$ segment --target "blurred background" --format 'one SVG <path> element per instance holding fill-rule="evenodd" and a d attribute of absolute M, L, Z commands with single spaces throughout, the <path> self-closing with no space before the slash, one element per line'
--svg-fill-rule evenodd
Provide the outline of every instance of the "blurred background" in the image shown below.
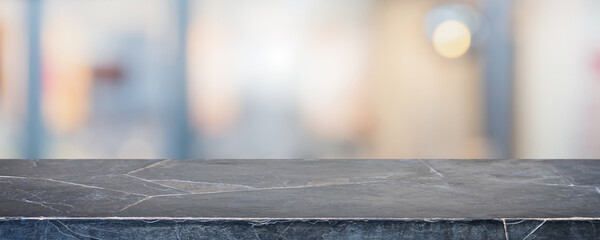
<path fill-rule="evenodd" d="M 600 158 L 600 0 L 475 0 L 453 1 L 431 0 L 136 0 L 0 0 L 0 158 Z"/>

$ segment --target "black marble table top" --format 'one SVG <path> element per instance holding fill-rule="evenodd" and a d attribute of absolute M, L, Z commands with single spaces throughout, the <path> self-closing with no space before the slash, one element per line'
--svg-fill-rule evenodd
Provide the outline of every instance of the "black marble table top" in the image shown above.
<path fill-rule="evenodd" d="M 516 223 L 529 221 L 520 236 L 526 236 L 534 228 L 549 221 L 572 220 L 590 222 L 589 236 L 596 236 L 595 229 L 600 219 L 600 161 L 592 160 L 374 160 L 347 160 L 339 159 L 323 160 L 304 159 L 300 160 L 0 160 L 0 220 L 57 220 L 53 225 L 57 230 L 71 221 L 111 220 L 170 221 L 271 221 L 377 221 L 391 225 L 396 221 L 420 221 L 425 224 L 438 221 L 495 221 L 501 223 L 496 229 L 502 237 L 508 237 L 507 224 L 518 230 Z"/>
<path fill-rule="evenodd" d="M 600 218 L 600 161 L 590 160 L 0 160 L 0 216 L 5 218 L 22 217 L 179 217 L 232 218 L 363 218 L 368 219 L 409 218 L 472 218 L 476 219 L 499 218 Z"/>

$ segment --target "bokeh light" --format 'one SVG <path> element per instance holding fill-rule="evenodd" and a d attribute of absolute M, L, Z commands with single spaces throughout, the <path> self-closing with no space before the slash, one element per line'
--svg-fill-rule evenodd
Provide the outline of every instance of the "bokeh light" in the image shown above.
<path fill-rule="evenodd" d="M 464 23 L 454 20 L 448 20 L 438 25 L 435 30 L 432 39 L 433 45 L 436 51 L 437 52 L 444 57 L 449 58 L 457 58 L 465 54 L 469 48 L 471 43 L 471 35 L 470 31 Z"/>

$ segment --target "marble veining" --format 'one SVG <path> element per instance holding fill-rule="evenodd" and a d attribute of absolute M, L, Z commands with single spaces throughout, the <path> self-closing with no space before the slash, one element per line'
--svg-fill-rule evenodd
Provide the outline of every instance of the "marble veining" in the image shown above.
<path fill-rule="evenodd" d="M 176 236 L 196 238 L 191 234 L 199 229 L 208 236 L 224 236 L 232 231 L 253 235 L 257 239 L 277 239 L 310 233 L 307 238 L 342 239 L 349 236 L 378 237 L 392 237 L 399 232 L 420 238 L 418 233 L 438 233 L 442 236 L 467 236 L 492 239 L 535 239 L 571 236 L 576 239 L 595 239 L 600 216 L 600 160 L 507 160 L 341 159 L 321 160 L 309 159 L 287 160 L 143 160 L 7 160 L 0 161 L 0 238 L 17 234 L 33 234 L 31 238 L 38 236 L 61 236 L 75 239 L 104 238 L 126 238 L 140 231 L 152 232 L 167 229 Z M 234 234 L 224 239 L 240 239 Z M 27 232 L 31 227 L 40 230 Z"/>
<path fill-rule="evenodd" d="M 377 218 L 558 218 L 600 217 L 600 161 L 586 160 L 366 160 L 0 160 L 0 203 L 3 207 L 0 213 L 4 217 L 215 217 L 346 218 L 350 217 Z"/>

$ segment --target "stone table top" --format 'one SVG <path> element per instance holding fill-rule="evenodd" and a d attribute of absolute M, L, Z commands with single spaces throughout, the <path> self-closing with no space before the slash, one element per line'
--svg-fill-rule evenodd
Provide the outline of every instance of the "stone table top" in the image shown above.
<path fill-rule="evenodd" d="M 237 219 L 261 218 L 288 219 L 524 219 L 568 218 L 600 219 L 600 161 L 592 160 L 389 160 L 382 159 L 268 160 L 0 160 L 0 217 L 6 219 L 21 218 L 176 218 Z"/>

